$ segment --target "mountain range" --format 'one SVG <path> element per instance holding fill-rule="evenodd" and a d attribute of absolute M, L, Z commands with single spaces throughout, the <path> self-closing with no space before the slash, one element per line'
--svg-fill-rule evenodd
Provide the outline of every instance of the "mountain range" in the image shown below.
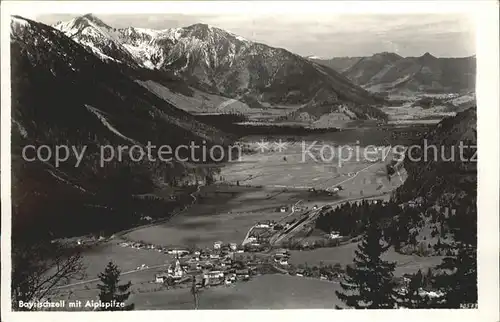
<path fill-rule="evenodd" d="M 475 56 L 460 58 L 439 58 L 427 53 L 419 57 L 402 57 L 395 53 L 384 52 L 365 57 L 340 57 L 329 59 L 310 59 L 313 61 L 336 70 L 356 84 L 372 92 L 406 93 L 460 93 L 473 91 L 475 87 L 476 61 Z"/>
<path fill-rule="evenodd" d="M 153 74 L 164 73 L 180 78 L 193 89 L 238 100 L 246 104 L 251 108 L 264 108 L 277 105 L 300 106 L 306 104 L 333 104 L 333 108 L 347 103 L 353 115 L 360 114 L 378 117 L 384 114 L 371 107 L 383 101 L 358 86 L 353 85 L 347 78 L 328 68 L 285 50 L 250 41 L 227 31 L 204 24 L 195 24 L 187 27 L 158 30 L 131 27 L 118 29 L 111 27 L 93 15 L 88 14 L 69 21 L 57 23 L 53 26 L 71 39 L 82 45 L 104 61 L 116 62 L 136 71 L 141 69 L 141 76 L 135 76 L 145 85 L 159 95 L 168 100 L 172 99 L 170 84 L 151 79 Z"/>

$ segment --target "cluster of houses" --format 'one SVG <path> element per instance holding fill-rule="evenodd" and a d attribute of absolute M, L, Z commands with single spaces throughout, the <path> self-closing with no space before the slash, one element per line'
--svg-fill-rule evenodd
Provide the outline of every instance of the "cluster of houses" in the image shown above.
<path fill-rule="evenodd" d="M 235 243 L 224 244 L 222 241 L 218 241 L 213 244 L 213 249 L 195 250 L 191 252 L 184 250 L 176 250 L 176 260 L 168 267 L 166 271 L 155 275 L 155 283 L 169 283 L 176 284 L 195 281 L 196 287 L 206 287 L 222 285 L 230 285 L 237 281 L 247 281 L 260 263 L 257 261 L 245 261 L 236 259 L 237 254 L 245 252 Z"/>
<path fill-rule="evenodd" d="M 262 251 L 266 249 L 266 246 L 268 246 L 270 241 L 271 235 L 266 232 L 261 234 L 255 233 L 250 235 L 247 240 L 249 242 L 244 245 L 246 251 L 251 252 L 255 252 Z"/>
<path fill-rule="evenodd" d="M 138 249 L 153 250 L 159 252 L 177 255 L 181 255 L 189 253 L 189 251 L 185 250 L 168 249 L 168 248 L 163 246 L 157 245 L 138 242 L 122 242 L 118 244 L 122 247 L 129 247 L 134 249 Z"/>
<path fill-rule="evenodd" d="M 103 236 L 87 235 L 89 236 L 78 237 L 64 238 L 60 238 L 51 240 L 51 243 L 57 243 L 59 242 L 64 244 L 68 244 L 76 246 L 89 246 L 94 245 L 98 243 L 104 242 L 108 239 L 107 238 Z M 110 238 L 114 238 L 113 234 Z"/>
<path fill-rule="evenodd" d="M 290 206 L 285 205 L 281 206 L 276 209 L 277 212 L 285 213 L 290 211 L 295 212 L 302 211 L 306 209 L 307 209 L 307 207 L 303 207 L 297 204 L 294 204 Z M 313 188 L 310 188 L 309 191 L 312 192 L 317 191 Z"/>
<path fill-rule="evenodd" d="M 277 250 L 273 257 L 274 262 L 282 266 L 288 266 L 288 261 L 290 257 L 290 254 L 288 250 L 284 249 L 280 249 L 278 250 Z"/>
<path fill-rule="evenodd" d="M 268 244 L 271 236 L 268 231 L 275 230 L 279 230 L 284 229 L 282 225 L 278 224 L 274 221 L 266 221 L 264 222 L 257 222 L 252 229 L 248 237 L 244 243 L 244 246 L 247 251 L 257 251 L 262 250 L 263 246 Z"/>

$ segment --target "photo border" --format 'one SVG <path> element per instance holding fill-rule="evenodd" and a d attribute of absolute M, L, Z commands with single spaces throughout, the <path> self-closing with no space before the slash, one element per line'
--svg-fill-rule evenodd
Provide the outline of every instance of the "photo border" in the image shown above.
<path fill-rule="evenodd" d="M 499 173 L 499 90 L 498 1 L 381 1 L 323 2 L 319 1 L 299 2 L 290 1 L 254 2 L 201 1 L 187 2 L 175 1 L 169 2 L 107 1 L 100 2 L 68 1 L 4 1 L 1 6 L 1 41 L 2 45 L 1 70 L 1 134 L 3 138 L 1 148 L 1 197 L 2 205 L 1 264 L 1 312 L 3 321 L 32 321 L 35 317 L 39 321 L 87 321 L 93 319 L 124 321 L 135 321 L 142 318 L 164 320 L 181 319 L 225 321 L 249 321 L 275 319 L 293 321 L 334 318 L 344 321 L 354 321 L 368 319 L 372 321 L 420 321 L 424 320 L 473 321 L 498 321 L 499 291 L 499 191 L 498 187 Z M 465 13 L 474 18 L 476 29 L 477 82 L 476 82 L 478 142 L 478 272 L 478 309 L 444 310 L 375 310 L 370 311 L 354 310 L 305 309 L 289 310 L 207 310 L 189 311 L 167 310 L 119 312 L 11 312 L 10 275 L 11 184 L 10 131 L 11 126 L 10 85 L 10 15 L 19 14 L 29 18 L 41 13 L 88 13 L 131 13 L 215 13 L 219 14 L 244 13 L 262 14 L 266 13 L 343 14 L 451 13 Z"/>

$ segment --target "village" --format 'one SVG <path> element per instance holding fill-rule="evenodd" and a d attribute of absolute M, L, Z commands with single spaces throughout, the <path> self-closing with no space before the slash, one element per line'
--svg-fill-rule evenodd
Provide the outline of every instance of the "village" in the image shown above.
<path fill-rule="evenodd" d="M 137 248 L 135 249 L 163 252 L 173 256 L 173 260 L 165 266 L 165 270 L 152 276 L 151 282 L 169 287 L 188 287 L 194 285 L 197 289 L 221 286 L 230 286 L 235 283 L 248 281 L 254 276 L 266 274 L 284 274 L 302 277 L 316 278 L 322 280 L 338 280 L 344 269 L 339 265 L 327 265 L 313 266 L 295 265 L 289 264 L 290 251 L 284 248 L 271 249 L 267 248 L 263 251 L 256 251 L 252 248 L 240 246 L 235 243 L 225 243 L 218 241 L 213 243 L 213 248 L 203 249 L 166 248 L 153 245 L 147 245 L 135 242 L 134 243 L 122 242 L 119 246 Z M 140 265 L 136 270 L 148 269 L 147 265 Z"/>
<path fill-rule="evenodd" d="M 243 248 L 235 243 L 224 243 L 220 241 L 216 241 L 211 249 L 200 249 L 168 248 L 156 245 L 144 244 L 137 242 L 122 242 L 118 244 L 122 247 L 129 247 L 141 250 L 157 251 L 172 255 L 173 259 L 169 266 L 166 266 L 166 271 L 155 274 L 153 279 L 154 283 L 164 284 L 168 286 L 184 284 L 188 285 L 195 284 L 197 288 L 210 287 L 222 285 L 230 285 L 238 281 L 248 281 L 252 276 L 268 272 L 273 269 L 273 263 L 279 265 L 288 265 L 287 260 L 289 253 L 285 250 L 278 250 L 268 254 L 254 253 L 248 252 Z M 135 269 L 140 271 L 149 267 L 143 264 Z M 274 268 L 275 272 L 279 271 L 279 268 Z"/>
<path fill-rule="evenodd" d="M 261 220 L 252 225 L 241 243 L 216 241 L 202 247 L 190 246 L 159 245 L 139 240 L 133 240 L 121 235 L 113 235 L 109 237 L 97 236 L 72 240 L 78 246 L 95 245 L 112 241 L 119 247 L 133 249 L 140 252 L 157 252 L 166 255 L 163 264 L 157 265 L 136 264 L 135 272 L 145 274 L 145 282 L 149 287 L 140 286 L 135 292 L 154 292 L 171 289 L 183 289 L 200 290 L 217 287 L 231 287 L 238 283 L 244 283 L 263 275 L 273 274 L 286 275 L 307 279 L 314 279 L 338 284 L 346 269 L 345 264 L 333 262 L 318 262 L 310 264 L 290 260 L 293 255 L 295 257 L 318 248 L 340 246 L 357 241 L 351 237 L 341 235 L 337 230 L 319 234 L 313 224 L 318 216 L 331 209 L 334 202 L 327 203 L 304 199 L 291 204 L 283 204 L 273 209 L 280 217 L 273 220 Z M 407 291 L 409 283 L 409 276 L 394 277 L 394 281 L 398 286 L 398 292 L 403 293 Z M 430 297 L 440 297 L 433 290 L 421 289 L 420 293 Z M 400 206 L 414 207 L 422 200 L 416 200 Z M 319 191 L 311 189 L 310 194 L 315 194 Z M 337 186 L 334 192 L 343 188 Z M 381 200 L 368 200 L 375 203 Z"/>
<path fill-rule="evenodd" d="M 311 214 L 315 216 L 324 209 L 315 205 L 310 208 L 302 205 L 298 202 L 293 205 L 285 205 L 277 208 L 275 212 L 288 213 L 279 221 L 271 220 L 258 222 L 250 228 L 241 244 L 231 242 L 215 241 L 211 248 L 181 247 L 169 247 L 134 241 L 124 241 L 117 243 L 122 247 L 128 247 L 139 250 L 154 251 L 170 255 L 172 260 L 165 265 L 165 270 L 152 276 L 153 283 L 169 286 L 188 286 L 193 285 L 197 288 L 204 288 L 218 286 L 229 286 L 237 282 L 244 282 L 250 280 L 253 276 L 274 273 L 278 273 L 304 277 L 311 277 L 326 280 L 332 280 L 337 279 L 342 271 L 341 266 L 307 267 L 299 266 L 299 267 L 289 264 L 290 253 L 289 249 L 294 249 L 290 244 L 282 243 L 283 247 L 275 243 L 276 238 L 286 235 L 310 218 Z M 318 238 L 324 240 L 321 247 L 337 245 L 342 237 L 338 232 L 332 232 Z M 148 265 L 137 266 L 136 271 L 148 269 Z M 307 241 L 302 243 L 304 249 L 309 249 Z"/>

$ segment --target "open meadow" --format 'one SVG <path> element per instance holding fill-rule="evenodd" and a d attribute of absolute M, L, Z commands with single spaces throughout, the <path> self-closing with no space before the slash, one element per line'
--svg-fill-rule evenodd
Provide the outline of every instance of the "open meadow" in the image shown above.
<path fill-rule="evenodd" d="M 108 262 L 111 261 L 119 266 L 122 272 L 131 271 L 144 264 L 149 266 L 160 265 L 172 261 L 172 256 L 154 250 L 136 249 L 129 247 L 122 247 L 118 245 L 119 239 L 116 239 L 101 245 L 99 245 L 92 249 L 85 252 L 83 257 L 86 270 L 86 274 L 88 279 L 96 278 L 99 273 L 103 271 Z"/>
<path fill-rule="evenodd" d="M 389 180 L 387 177 L 386 166 L 393 158 L 394 154 L 390 147 L 382 144 L 376 147 L 364 147 L 356 143 L 340 145 L 333 141 L 315 141 L 306 140 L 299 142 L 285 142 L 285 151 L 266 151 L 242 156 L 241 160 L 228 163 L 222 170 L 222 175 L 226 181 L 243 185 L 269 187 L 269 188 L 326 189 L 340 185 L 345 189 L 339 192 L 339 197 L 346 198 L 381 195 L 391 191 L 401 184 L 405 178 L 404 171 Z M 258 149 L 260 140 L 253 141 L 253 148 Z"/>
<path fill-rule="evenodd" d="M 305 192 L 297 191 L 282 192 L 283 190 L 246 187 L 235 187 L 222 185 L 202 188 L 199 194 L 199 202 L 181 214 L 164 223 L 137 229 L 124 235 L 128 239 L 167 246 L 185 247 L 194 246 L 205 248 L 212 247 L 215 241 L 241 243 L 249 229 L 258 221 L 275 220 L 284 216 L 276 210 L 283 205 L 288 205 L 302 199 Z"/>
<path fill-rule="evenodd" d="M 327 281 L 286 275 L 262 275 L 243 283 L 237 283 L 228 287 L 219 287 L 203 290 L 199 299 L 199 309 L 206 309 L 315 309 L 332 309 L 336 305 L 342 305 L 334 293 L 340 288 L 339 284 Z M 136 308 L 145 310 L 158 309 L 193 309 L 193 298 L 188 289 L 178 289 L 149 293 L 135 294 L 130 299 L 136 303 Z"/>
<path fill-rule="evenodd" d="M 290 251 L 291 255 L 289 262 L 294 265 L 300 265 L 319 266 L 320 264 L 331 265 L 339 264 L 343 266 L 352 264 L 355 253 L 354 253 L 358 246 L 358 243 L 349 243 L 341 246 L 329 248 L 321 248 L 305 251 L 294 250 Z M 392 262 L 397 262 L 395 272 L 395 276 L 401 276 L 404 274 L 411 274 L 416 273 L 420 268 L 424 273 L 429 267 L 434 267 L 440 263 L 443 257 L 442 256 L 422 257 L 415 255 L 405 255 L 396 252 L 391 248 L 383 255 L 382 259 Z"/>

